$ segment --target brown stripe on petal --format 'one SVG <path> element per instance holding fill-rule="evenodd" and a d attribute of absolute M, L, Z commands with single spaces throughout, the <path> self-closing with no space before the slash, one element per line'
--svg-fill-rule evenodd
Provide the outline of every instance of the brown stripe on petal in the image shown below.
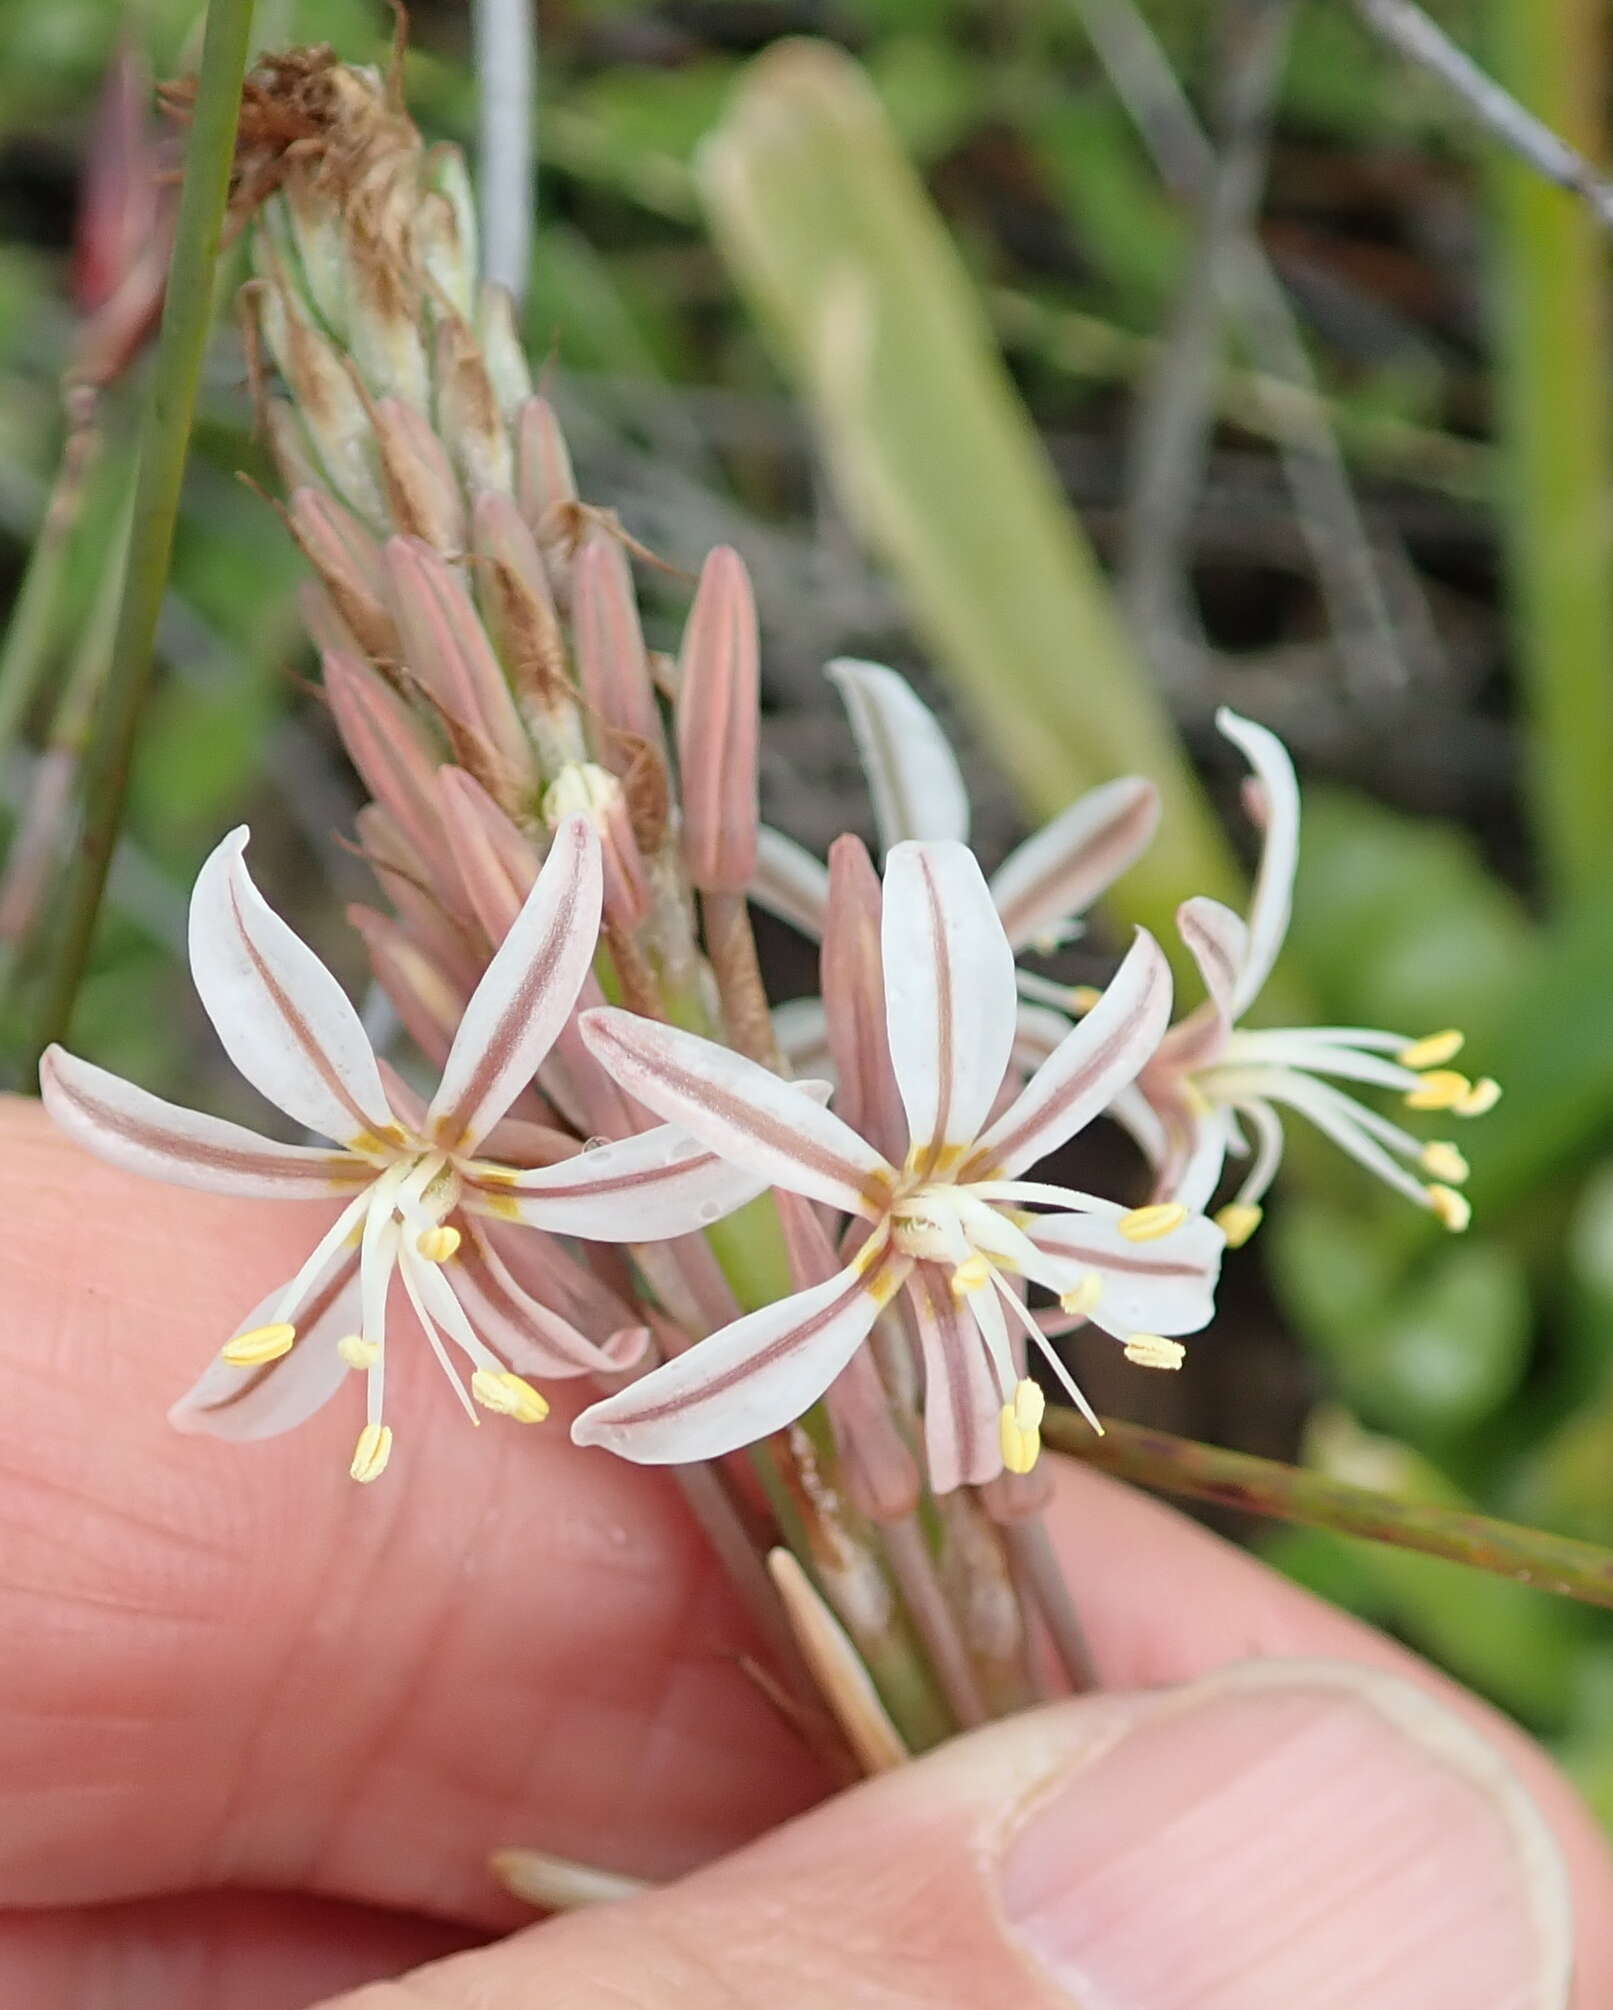
<path fill-rule="evenodd" d="M 977 1152 L 958 1170 L 957 1179 L 960 1184 L 978 1183 L 994 1176 L 993 1168 L 1011 1161 L 1018 1149 L 1032 1133 L 1058 1121 L 1062 1114 L 1084 1098 L 1129 1043 L 1145 999 L 1090 1055 L 1085 1065 L 1059 1084 L 1056 1092 L 1028 1104 L 1013 1129 L 993 1138 L 989 1155 Z"/>
<path fill-rule="evenodd" d="M 523 1185 L 518 1175 L 492 1183 L 495 1194 L 502 1193 L 518 1200 L 524 1196 L 537 1202 L 608 1197 L 630 1193 L 722 1162 L 718 1152 L 707 1150 L 671 1165 L 623 1171 L 603 1179 L 581 1180 L 569 1185 L 544 1184 L 540 1187 Z M 569 1166 L 585 1164 L 591 1154 L 586 1150 L 563 1162 Z M 467 1185 L 476 1188 L 479 1182 L 467 1177 Z"/>
<path fill-rule="evenodd" d="M 1141 1252 L 1124 1255 L 1107 1250 L 1095 1250 L 1050 1239 L 1039 1239 L 1032 1230 L 1030 1239 L 1043 1254 L 1084 1264 L 1093 1269 L 1123 1275 L 1138 1275 L 1161 1279 L 1205 1277 L 1208 1267 L 1205 1263 L 1148 1256 Z"/>
<path fill-rule="evenodd" d="M 937 1007 L 935 1062 L 938 1086 L 934 1125 L 918 1171 L 922 1178 L 934 1170 L 936 1160 L 947 1139 L 950 1126 L 956 1056 L 952 966 L 944 912 L 929 853 L 921 853 L 920 862 L 932 942 Z"/>
<path fill-rule="evenodd" d="M 970 1377 L 963 1350 L 969 1346 L 984 1347 L 951 1291 L 950 1283 L 936 1265 L 921 1263 L 917 1265 L 913 1284 L 924 1293 L 935 1331 L 935 1342 L 943 1358 L 943 1389 L 937 1390 L 927 1374 L 924 1393 L 926 1407 L 936 1400 L 944 1400 L 950 1412 L 960 1472 L 967 1481 L 978 1469 L 981 1419 L 977 1408 L 970 1400 Z"/>
<path fill-rule="evenodd" d="M 548 929 L 528 963 L 523 977 L 490 1033 L 479 1060 L 454 1107 L 436 1120 L 437 1138 L 448 1151 L 458 1148 L 470 1130 L 472 1117 L 506 1067 L 544 992 L 550 987 L 568 941 L 577 923 L 582 879 L 574 872 Z"/>
<path fill-rule="evenodd" d="M 664 1055 L 658 1055 L 652 1067 L 658 1079 L 702 1108 L 755 1138 L 761 1144 L 786 1155 L 810 1170 L 855 1189 L 872 1210 L 885 1210 L 892 1194 L 889 1178 L 839 1157 L 826 1147 L 801 1138 L 784 1120 L 772 1118 L 741 1097 L 719 1089 L 706 1078 L 680 1067 Z M 614 1038 L 606 1027 L 598 1027 L 592 1030 L 593 1039 L 600 1043 Z"/>
<path fill-rule="evenodd" d="M 313 1332 L 319 1321 L 327 1315 L 352 1279 L 358 1260 L 356 1253 L 340 1263 L 327 1282 L 304 1303 L 297 1325 L 299 1335 Z M 307 1345 L 300 1338 L 290 1351 L 248 1372 L 221 1397 L 198 1408 L 198 1414 L 211 1415 L 232 1409 L 263 1386 L 269 1378 L 295 1356 L 296 1345 Z"/>
<path fill-rule="evenodd" d="M 1238 966 L 1221 935 L 1191 912 L 1186 912 L 1179 917 L 1179 928 L 1204 973 L 1207 985 L 1212 991 L 1230 993 L 1238 975 Z"/>
<path fill-rule="evenodd" d="M 374 1120 L 359 1105 L 343 1082 L 306 1022 L 256 946 L 245 922 L 236 875 L 240 863 L 236 861 L 227 878 L 231 910 L 242 945 L 267 994 L 313 1066 L 314 1071 L 353 1118 L 359 1133 L 370 1133 Z"/>
<path fill-rule="evenodd" d="M 769 1366 L 812 1341 L 862 1294 L 886 1304 L 905 1273 L 907 1262 L 889 1241 L 884 1241 L 867 1267 L 847 1281 L 844 1289 L 809 1320 L 786 1331 L 745 1359 L 691 1391 L 630 1412 L 618 1412 L 612 1422 L 635 1427 L 677 1416 L 693 1402 L 719 1397 L 745 1380 L 750 1374 Z"/>
<path fill-rule="evenodd" d="M 1144 839 L 1154 815 L 1154 799 L 1144 791 L 1088 837 L 1078 851 L 1058 857 L 1039 876 L 998 907 L 999 917 L 1011 941 L 1023 941 L 1037 932 L 1028 925 L 1028 917 L 1054 916 L 1061 919 L 1080 913 L 1097 891 L 1111 883 L 1132 859 Z"/>
<path fill-rule="evenodd" d="M 364 1186 L 375 1176 L 375 1169 L 334 1152 L 323 1167 L 316 1158 L 293 1163 L 280 1159 L 269 1146 L 262 1155 L 246 1149 L 205 1143 L 147 1124 L 98 1098 L 77 1083 L 70 1086 L 58 1081 L 58 1091 L 99 1128 L 146 1152 L 169 1154 L 201 1169 L 299 1185 L 322 1175 L 336 1191 L 347 1185 Z"/>

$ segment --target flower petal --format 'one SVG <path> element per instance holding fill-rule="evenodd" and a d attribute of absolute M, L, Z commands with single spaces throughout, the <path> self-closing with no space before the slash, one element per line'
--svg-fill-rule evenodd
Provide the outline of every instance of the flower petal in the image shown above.
<path fill-rule="evenodd" d="M 922 1262 L 915 1267 L 909 1293 L 919 1337 L 924 1369 L 924 1427 L 928 1472 L 932 1490 L 939 1495 L 965 1484 L 986 1484 L 1003 1469 L 998 1421 L 1003 1399 L 998 1378 L 973 1316 L 952 1291 L 941 1268 Z"/>
<path fill-rule="evenodd" d="M 177 1430 L 239 1442 L 267 1439 L 296 1428 L 323 1407 L 341 1385 L 347 1368 L 336 1348 L 342 1336 L 358 1331 L 360 1318 L 357 1254 L 347 1251 L 303 1308 L 295 1344 L 283 1356 L 255 1368 L 239 1368 L 215 1356 L 196 1383 L 169 1411 L 169 1421 Z M 277 1288 L 237 1326 L 237 1333 L 249 1332 L 264 1323 L 282 1294 Z"/>
<path fill-rule="evenodd" d="M 983 1128 L 1002 1085 L 1014 1044 L 1018 1007 L 1012 954 L 976 859 L 964 844 L 950 843 L 900 843 L 888 856 L 884 881 L 881 938 L 890 1056 L 910 1128 L 910 1158 L 932 1167 L 946 1145 L 968 1146 Z"/>
<path fill-rule="evenodd" d="M 382 1135 L 397 1131 L 372 1050 L 357 1013 L 323 962 L 266 903 L 250 878 L 243 856 L 249 833 L 243 825 L 224 838 L 201 868 L 190 905 L 189 950 L 193 981 L 224 1048 L 241 1074 L 281 1110 L 317 1133 L 345 1144 L 365 1134 Z"/>
<path fill-rule="evenodd" d="M 991 891 L 1008 938 L 1015 951 L 1036 943 L 1079 915 L 1133 864 L 1152 840 L 1160 815 L 1157 789 L 1143 779 L 1131 777 L 1108 783 L 1084 795 L 1013 851 L 991 878 Z"/>
<path fill-rule="evenodd" d="M 1215 717 L 1218 729 L 1247 755 L 1263 795 L 1259 818 L 1263 834 L 1262 854 L 1248 916 L 1248 950 L 1233 997 L 1232 1018 L 1239 1018 L 1263 987 L 1276 960 L 1289 924 L 1299 839 L 1300 807 L 1298 787 L 1292 763 L 1281 741 L 1268 730 L 1222 706 Z"/>
<path fill-rule="evenodd" d="M 596 950 L 602 897 L 602 866 L 599 840 L 586 815 L 569 816 L 557 830 L 548 856 L 515 921 L 467 1005 L 426 1118 L 432 1134 L 449 1150 L 470 1152 L 532 1078 L 572 1011 Z"/>
<path fill-rule="evenodd" d="M 1223 1036 L 1236 1017 L 1238 992 L 1249 961 L 1249 932 L 1243 920 L 1229 908 L 1211 897 L 1199 896 L 1183 902 L 1176 912 L 1177 927 L 1183 941 L 1196 962 Z"/>
<path fill-rule="evenodd" d="M 1180 1226 L 1153 1242 L 1135 1243 L 1112 1221 L 1081 1214 L 1037 1218 L 1027 1232 L 1045 1262 L 1032 1273 L 1034 1281 L 1056 1291 L 1072 1291 L 1084 1276 L 1097 1274 L 1103 1288 L 1088 1317 L 1104 1330 L 1122 1339 L 1137 1331 L 1173 1335 L 1198 1331 L 1213 1317 L 1215 1291 L 1225 1239 L 1213 1222 L 1200 1215 L 1190 1215 Z"/>
<path fill-rule="evenodd" d="M 615 1243 L 657 1241 L 698 1232 L 767 1190 L 767 1177 L 722 1158 L 709 1146 L 671 1123 L 587 1149 L 559 1163 L 497 1179 L 472 1176 L 482 1206 L 499 1218 L 520 1221 L 553 1233 Z"/>
<path fill-rule="evenodd" d="M 648 1327 L 627 1325 L 597 1345 L 562 1315 L 524 1290 L 475 1223 L 467 1220 L 465 1240 L 448 1269 L 449 1284 L 478 1334 L 517 1372 L 552 1379 L 619 1372 L 640 1358 L 650 1338 Z"/>
<path fill-rule="evenodd" d="M 880 1243 L 870 1261 L 858 1260 L 825 1282 L 752 1312 L 703 1340 L 621 1392 L 583 1412 L 572 1428 L 575 1443 L 601 1445 L 639 1464 L 677 1463 L 717 1457 L 761 1438 L 793 1421 L 821 1396 L 865 1338 L 911 1264 L 888 1243 Z"/>
<path fill-rule="evenodd" d="M 1108 1107 L 1118 1092 L 1128 1086 L 1154 1053 L 1168 1023 L 1171 1003 L 1170 971 L 1155 940 L 1142 930 L 1097 1005 L 1069 1033 L 1009 1107 L 981 1138 L 958 1177 L 971 1180 L 1017 1176 L 1080 1130 Z"/>
<path fill-rule="evenodd" d="M 668 1121 L 688 1131 L 721 1156 L 774 1184 L 872 1220 L 882 1214 L 893 1176 L 891 1167 L 858 1134 L 793 1083 L 787 1083 L 750 1060 L 696 1035 L 613 1007 L 585 1012 L 580 1022 L 584 1040 L 602 1066 L 634 1097 Z"/>
<path fill-rule="evenodd" d="M 224 1120 L 175 1106 L 53 1045 L 40 1060 L 41 1099 L 59 1129 L 103 1159 L 128 1171 L 177 1185 L 254 1198 L 311 1199 L 352 1192 L 372 1177 L 374 1169 L 346 1153 L 279 1143 Z"/>
<path fill-rule="evenodd" d="M 761 907 L 796 927 L 811 939 L 821 936 L 828 895 L 828 875 L 826 867 L 800 844 L 773 828 L 763 825 L 758 828 L 756 867 L 749 890 L 750 898 Z"/>
<path fill-rule="evenodd" d="M 904 839 L 967 841 L 970 825 L 970 803 L 955 756 L 934 714 L 895 671 L 865 660 L 842 658 L 830 663 L 826 673 L 837 686 L 847 710 L 869 786 L 882 848 L 888 852 Z"/>

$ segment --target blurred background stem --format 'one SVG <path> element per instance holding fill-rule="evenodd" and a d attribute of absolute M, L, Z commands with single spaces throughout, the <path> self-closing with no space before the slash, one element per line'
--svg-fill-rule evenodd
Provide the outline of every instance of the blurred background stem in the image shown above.
<path fill-rule="evenodd" d="M 1559 900 L 1575 899 L 1604 884 L 1613 854 L 1613 408 L 1610 404 L 1607 239 L 1593 213 L 1573 194 L 1551 185 L 1522 160 L 1500 153 L 1491 158 L 1497 408 L 1505 471 L 1500 489 L 1514 602 L 1518 675 L 1525 716 L 1528 798 L 1545 886 Z M 1490 48 L 1496 75 L 1531 111 L 1597 163 L 1606 155 L 1607 13 L 1600 0 L 1490 0 Z"/>
<path fill-rule="evenodd" d="M 252 0 L 210 0 L 166 296 L 143 431 L 123 595 L 113 657 L 85 770 L 83 839 L 65 894 L 63 924 L 48 981 L 36 1050 L 65 1034 L 85 970 L 123 813 L 137 733 L 148 688 L 202 366 L 213 318 L 214 278 L 221 242 L 253 16 Z"/>

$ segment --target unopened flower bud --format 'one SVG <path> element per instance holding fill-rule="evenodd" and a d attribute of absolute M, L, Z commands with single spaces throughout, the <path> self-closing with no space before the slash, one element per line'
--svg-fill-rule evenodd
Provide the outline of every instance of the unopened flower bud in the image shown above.
<path fill-rule="evenodd" d="M 881 947 L 882 889 L 871 859 L 861 840 L 847 833 L 834 841 L 829 850 L 829 884 L 820 961 L 821 986 L 829 1043 L 838 1085 L 837 1109 L 849 1124 L 889 1158 L 899 1161 L 906 1146 L 907 1125 L 891 1061 L 885 1013 L 885 994 Z"/>
<path fill-rule="evenodd" d="M 524 517 L 512 497 L 488 491 L 477 497 L 472 513 L 473 581 L 489 634 L 527 724 L 543 771 L 552 773 L 569 762 L 587 757 L 575 692 L 568 673 L 566 647 L 544 561 Z"/>
<path fill-rule="evenodd" d="M 425 1056 L 439 1067 L 445 1061 L 469 995 L 450 981 L 392 918 L 357 903 L 348 907 L 347 917 L 363 939 L 375 979 L 389 998 L 406 1032 Z"/>
<path fill-rule="evenodd" d="M 535 846 L 468 772 L 449 765 L 438 771 L 437 784 L 441 817 L 457 873 L 477 919 L 492 945 L 503 941 L 536 877 L 541 861 Z"/>
<path fill-rule="evenodd" d="M 283 276 L 248 283 L 241 298 L 256 311 L 256 323 L 291 393 L 301 421 L 327 482 L 370 526 L 379 527 L 386 522 L 385 500 L 379 479 L 369 417 L 362 394 L 345 360 L 292 306 Z"/>
<path fill-rule="evenodd" d="M 359 657 L 331 653 L 324 658 L 324 688 L 345 749 L 373 798 L 385 808 L 420 860 L 431 860 L 442 851 L 442 833 L 436 806 L 434 778 L 440 755 L 420 722 L 376 670 Z"/>
<path fill-rule="evenodd" d="M 444 321 L 437 331 L 434 372 L 437 423 L 468 493 L 473 495 L 485 490 L 513 492 L 515 476 L 514 453 L 486 362 L 468 324 L 457 317 Z"/>
<path fill-rule="evenodd" d="M 479 253 L 475 198 L 462 152 L 452 145 L 438 144 L 423 154 L 421 177 L 427 192 L 422 195 L 414 221 L 415 250 L 427 275 L 459 315 L 468 321 L 474 312 Z"/>
<path fill-rule="evenodd" d="M 572 764 L 562 771 L 544 794 L 544 817 L 553 829 L 567 816 L 581 812 L 589 817 L 601 839 L 604 874 L 604 905 L 607 918 L 619 928 L 633 929 L 649 909 L 649 891 L 643 861 L 634 835 L 622 786 L 610 772 L 591 762 Z"/>
<path fill-rule="evenodd" d="M 522 405 L 532 396 L 532 382 L 525 349 L 520 336 L 514 301 L 505 287 L 484 282 L 478 293 L 476 331 L 506 427 L 514 427 Z"/>
<path fill-rule="evenodd" d="M 576 507 L 579 497 L 568 449 L 552 406 L 542 397 L 533 397 L 522 406 L 515 425 L 517 476 L 516 495 L 523 515 L 548 560 L 556 513 Z"/>
<path fill-rule="evenodd" d="M 675 715 L 684 818 L 683 851 L 691 882 L 702 891 L 744 893 L 754 873 L 756 861 L 759 650 L 755 604 L 746 570 L 735 551 L 722 546 L 708 555 L 684 632 L 680 657 L 680 682 Z"/>
<path fill-rule="evenodd" d="M 384 397 L 375 402 L 371 416 L 379 465 L 393 530 L 419 539 L 444 556 L 459 556 L 466 544 L 466 516 L 462 494 L 447 452 L 423 413 L 399 398 Z"/>
<path fill-rule="evenodd" d="M 356 516 L 317 487 L 299 487 L 291 497 L 287 518 L 297 543 L 319 575 L 340 616 L 367 655 L 383 660 L 394 660 L 398 651 L 397 630 L 386 602 L 387 580 L 380 547 Z"/>

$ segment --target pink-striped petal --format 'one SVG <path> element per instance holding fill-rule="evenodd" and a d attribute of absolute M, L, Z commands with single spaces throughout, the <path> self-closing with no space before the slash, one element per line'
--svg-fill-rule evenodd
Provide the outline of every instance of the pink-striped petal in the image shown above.
<path fill-rule="evenodd" d="M 355 1009 L 320 959 L 266 903 L 250 878 L 243 855 L 249 833 L 243 825 L 219 843 L 198 874 L 190 905 L 189 950 L 193 981 L 222 1043 L 240 1073 L 273 1103 L 304 1126 L 345 1145 L 364 1135 L 385 1136 L 396 1129 L 369 1041 Z"/>
<path fill-rule="evenodd" d="M 1226 1239 L 1214 1223 L 1201 1215 L 1191 1215 L 1175 1229 L 1151 1242 L 1130 1242 L 1115 1222 L 1089 1214 L 1040 1216 L 1026 1231 L 1043 1260 L 1030 1273 L 1034 1281 L 1060 1293 L 1074 1290 L 1087 1275 L 1097 1275 L 1102 1288 L 1088 1317 L 1105 1331 L 1123 1339 L 1136 1332 L 1175 1335 L 1199 1331 L 1214 1315 L 1214 1293 Z"/>
<path fill-rule="evenodd" d="M 1263 987 L 1275 963 L 1289 925 L 1299 840 L 1300 812 L 1299 790 L 1292 763 L 1281 741 L 1268 730 L 1222 706 L 1216 717 L 1217 728 L 1249 758 L 1259 793 L 1259 821 L 1263 835 L 1262 853 L 1248 916 L 1248 949 L 1233 996 L 1231 1017 L 1240 1017 Z"/>
<path fill-rule="evenodd" d="M 242 1368 L 215 1356 L 196 1383 L 169 1410 L 169 1422 L 179 1431 L 241 1442 L 271 1438 L 296 1428 L 323 1407 L 338 1390 L 347 1371 L 336 1344 L 361 1325 L 357 1253 L 346 1252 L 320 1287 L 306 1303 L 298 1321 L 298 1338 L 288 1353 L 259 1367 Z M 280 1295 L 278 1291 L 265 1298 L 237 1327 L 236 1333 L 250 1332 L 265 1322 Z"/>
<path fill-rule="evenodd" d="M 1025 841 L 1003 862 L 989 884 L 1010 945 L 1018 951 L 1050 935 L 1056 940 L 1064 924 L 1079 916 L 1139 858 L 1152 839 L 1159 820 L 1159 796 L 1152 784 L 1139 778 L 1123 778 L 1090 791 Z"/>
<path fill-rule="evenodd" d="M 456 1296 L 479 1336 L 519 1373 L 543 1379 L 564 1379 L 586 1374 L 617 1374 L 641 1357 L 650 1337 L 647 1326 L 627 1324 L 598 1345 L 559 1313 L 525 1290 L 473 1222 L 465 1221 L 465 1241 L 446 1273 Z"/>
<path fill-rule="evenodd" d="M 701 1231 L 767 1189 L 767 1178 L 720 1157 L 711 1147 L 670 1123 L 585 1150 L 559 1163 L 499 1178 L 475 1177 L 476 1205 L 501 1218 L 518 1220 L 553 1233 L 613 1243 L 658 1241 Z"/>
<path fill-rule="evenodd" d="M 970 804 L 956 760 L 937 719 L 901 676 L 888 668 L 863 660 L 840 658 L 828 665 L 827 674 L 836 683 L 847 710 L 872 797 L 881 846 L 887 852 L 906 839 L 967 841 L 970 824 Z"/>
<path fill-rule="evenodd" d="M 828 897 L 828 871 L 822 863 L 792 839 L 764 824 L 758 828 L 756 866 L 749 890 L 750 898 L 758 905 L 792 925 L 813 940 L 821 936 Z"/>
<path fill-rule="evenodd" d="M 571 1013 L 596 949 L 602 898 L 600 842 L 588 818 L 578 814 L 561 823 L 539 876 L 465 1010 L 428 1113 L 430 1132 L 451 1151 L 470 1152 L 532 1078 Z"/>
<path fill-rule="evenodd" d="M 578 1417 L 572 1439 L 582 1445 L 600 1445 L 643 1465 L 677 1463 L 717 1457 L 761 1438 L 795 1420 L 822 1395 L 869 1333 L 879 1313 L 912 1265 L 885 1242 L 866 1265 L 860 1260 L 823 1283 L 749 1313 Z"/>
<path fill-rule="evenodd" d="M 585 1012 L 580 1022 L 584 1040 L 601 1065 L 635 1098 L 670 1123 L 679 1125 L 720 1155 L 766 1181 L 873 1220 L 883 1212 L 894 1177 L 891 1167 L 854 1131 L 795 1084 L 785 1082 L 748 1059 L 696 1035 L 613 1007 Z"/>
<path fill-rule="evenodd" d="M 1182 903 L 1177 912 L 1177 928 L 1200 972 L 1210 1001 L 1223 1031 L 1230 1027 L 1236 1015 L 1240 985 L 1249 961 L 1249 932 L 1243 920 L 1223 903 L 1200 895 Z"/>
<path fill-rule="evenodd" d="M 889 1052 L 908 1122 L 911 1160 L 923 1171 L 933 1167 L 946 1146 L 969 1146 L 984 1127 L 1001 1088 L 1013 1048 L 1018 1007 L 1013 958 L 977 861 L 964 844 L 900 843 L 889 855 L 884 876 L 881 935 Z"/>
<path fill-rule="evenodd" d="M 40 1060 L 41 1098 L 57 1127 L 100 1158 L 133 1173 L 182 1186 L 252 1198 L 313 1199 L 351 1193 L 372 1177 L 375 1169 L 347 1154 L 280 1143 L 224 1120 L 175 1106 L 53 1045 Z"/>
<path fill-rule="evenodd" d="M 1014 1178 L 1090 1123 L 1135 1078 L 1156 1049 L 1169 1021 L 1171 994 L 1170 970 L 1155 940 L 1142 930 L 1098 1004 L 1072 1030 L 978 1143 L 958 1177 L 963 1179 Z"/>
<path fill-rule="evenodd" d="M 908 1302 L 913 1306 L 924 1368 L 924 1433 L 930 1485 L 935 1494 L 950 1492 L 963 1484 L 986 1484 L 1003 1469 L 998 1421 L 1003 1399 L 997 1376 L 975 1321 L 938 1265 L 919 1263 L 910 1281 Z"/>

